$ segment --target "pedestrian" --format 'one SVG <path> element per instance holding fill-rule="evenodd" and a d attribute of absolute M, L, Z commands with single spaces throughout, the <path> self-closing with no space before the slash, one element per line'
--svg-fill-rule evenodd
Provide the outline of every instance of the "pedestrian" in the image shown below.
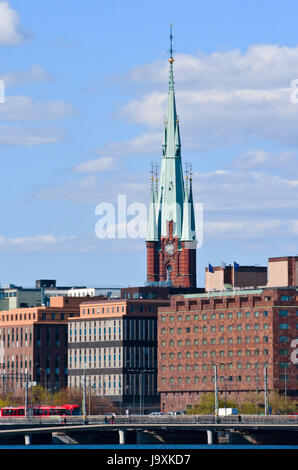
<path fill-rule="evenodd" d="M 115 419 L 113 415 L 111 418 L 111 424 L 114 424 L 115 423 Z"/>
<path fill-rule="evenodd" d="M 238 421 L 240 424 L 241 420 L 241 415 L 239 413 L 238 417 Z"/>
<path fill-rule="evenodd" d="M 66 425 L 66 417 L 64 417 L 64 425 Z"/>
<path fill-rule="evenodd" d="M 106 425 L 107 423 L 108 425 L 108 419 L 106 415 L 104 419 Z"/>

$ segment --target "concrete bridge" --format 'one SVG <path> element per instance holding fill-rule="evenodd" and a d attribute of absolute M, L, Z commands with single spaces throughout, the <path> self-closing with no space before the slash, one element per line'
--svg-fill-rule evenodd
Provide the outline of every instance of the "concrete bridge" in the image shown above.
<path fill-rule="evenodd" d="M 94 439 L 103 437 L 107 440 L 112 436 L 118 435 L 118 443 L 126 444 L 126 436 L 130 433 L 145 433 L 161 443 L 166 441 L 166 436 L 171 437 L 176 436 L 177 443 L 187 435 L 193 436 L 194 441 L 197 437 L 201 443 L 204 435 L 206 443 L 211 444 L 218 442 L 218 436 L 223 437 L 229 435 L 241 437 L 248 443 L 265 443 L 271 435 L 271 442 L 280 443 L 286 439 L 286 443 L 298 443 L 298 416 L 240 416 L 227 416 L 218 418 L 206 415 L 170 416 L 165 415 L 155 416 L 116 416 L 113 422 L 109 421 L 103 416 L 75 417 L 67 417 L 64 421 L 64 417 L 36 418 L 31 418 L 0 419 L 0 443 L 13 443 L 16 436 L 28 445 L 31 444 L 32 436 L 50 435 L 55 441 L 65 444 L 78 444 L 86 441 L 86 437 L 90 436 Z"/>

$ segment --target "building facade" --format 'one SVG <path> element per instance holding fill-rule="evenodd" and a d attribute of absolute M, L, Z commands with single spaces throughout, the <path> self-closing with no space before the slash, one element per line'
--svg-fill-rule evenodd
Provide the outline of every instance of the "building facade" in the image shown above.
<path fill-rule="evenodd" d="M 146 245 L 147 249 L 147 283 L 155 285 L 165 283 L 174 287 L 196 287 L 196 244 L 195 221 L 192 188 L 192 176 L 191 169 L 187 170 L 184 178 L 182 167 L 179 121 L 176 110 L 173 70 L 173 59 L 172 54 L 170 58 L 169 83 L 167 113 L 164 123 L 161 170 L 158 178 L 157 172 L 152 169 L 151 188 L 151 197 L 149 209 L 148 228 Z"/>
<path fill-rule="evenodd" d="M 51 306 L 14 309 L 0 312 L 0 386 L 1 392 L 16 391 L 20 388 L 24 388 L 26 371 L 30 383 L 40 384 L 47 389 L 56 391 L 67 386 L 67 324 L 70 317 L 79 315 L 79 299 L 60 297 L 51 300 Z"/>
<path fill-rule="evenodd" d="M 121 409 L 126 406 L 132 410 L 144 410 L 159 407 L 159 398 L 157 390 L 157 314 L 159 306 L 169 305 L 169 300 L 121 299 L 96 301 L 91 299 L 82 303 L 80 307 L 80 318 L 69 318 L 68 341 L 68 364 L 69 370 L 68 381 L 69 387 L 83 389 L 85 381 L 88 392 L 97 397 L 108 399 Z"/>
<path fill-rule="evenodd" d="M 267 267 L 255 266 L 241 266 L 237 264 L 236 266 L 214 266 L 211 268 L 205 268 L 205 288 L 206 292 L 228 290 L 240 288 L 256 288 L 257 286 L 261 286 L 265 287 L 267 284 Z"/>
<path fill-rule="evenodd" d="M 159 309 L 158 332 L 158 387 L 161 397 L 161 408 L 167 411 L 184 409 L 199 402 L 202 393 L 215 391 L 215 365 L 217 372 L 219 397 L 239 399 L 247 392 L 264 393 L 265 387 L 264 376 L 266 368 L 268 392 L 275 391 L 292 396 L 298 396 L 298 369 L 297 365 L 298 323 L 298 295 L 297 288 L 267 288 L 215 292 L 204 294 L 176 296 L 171 298 L 171 306 Z"/>

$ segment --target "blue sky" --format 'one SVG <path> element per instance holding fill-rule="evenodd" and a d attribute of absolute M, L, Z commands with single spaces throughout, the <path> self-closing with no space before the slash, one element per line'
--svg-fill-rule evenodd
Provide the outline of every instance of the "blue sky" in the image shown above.
<path fill-rule="evenodd" d="M 128 202 L 148 203 L 150 162 L 159 162 L 161 157 L 162 121 L 166 111 L 169 35 L 169 24 L 173 22 L 176 98 L 181 130 L 183 160 L 193 161 L 195 200 L 204 204 L 204 241 L 198 252 L 198 283 L 203 284 L 203 269 L 209 263 L 266 264 L 268 256 L 297 255 L 298 215 L 298 173 L 297 169 L 298 123 L 298 105 L 291 101 L 291 81 L 298 77 L 297 1 L 249 1 L 246 6 L 237 1 L 116 1 L 92 0 L 85 2 L 74 0 L 39 2 L 32 0 L 0 1 L 0 77 L 6 84 L 6 102 L 0 105 L 1 205 L 0 250 L 0 282 L 31 286 L 38 278 L 56 278 L 59 285 L 143 285 L 146 274 L 145 239 L 97 239 L 95 235 L 95 207 L 102 202 L 116 202 L 118 194 L 126 194 Z"/>

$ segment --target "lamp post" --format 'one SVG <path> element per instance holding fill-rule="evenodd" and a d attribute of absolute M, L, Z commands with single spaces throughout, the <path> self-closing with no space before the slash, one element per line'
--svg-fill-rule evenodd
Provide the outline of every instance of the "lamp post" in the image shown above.
<path fill-rule="evenodd" d="M 265 364 L 264 369 L 264 386 L 265 394 L 264 398 L 265 414 L 266 416 L 268 413 L 268 377 L 267 368 L 267 364 Z"/>
<path fill-rule="evenodd" d="M 86 363 L 84 363 L 84 367 L 83 382 L 83 414 L 84 420 L 86 417 Z"/>
<path fill-rule="evenodd" d="M 143 370 L 140 371 L 139 380 L 139 384 L 140 400 L 140 406 L 139 411 L 141 415 L 142 413 L 142 403 L 143 387 Z"/>
<path fill-rule="evenodd" d="M 28 372 L 26 368 L 25 373 L 25 407 L 24 414 L 25 412 L 25 417 L 28 417 Z"/>
<path fill-rule="evenodd" d="M 284 382 L 284 389 L 285 401 L 286 413 L 288 412 L 287 399 L 287 368 L 289 363 L 285 363 L 285 367 Z"/>
<path fill-rule="evenodd" d="M 215 376 L 214 375 L 215 388 L 214 392 L 215 392 L 215 412 L 217 415 L 218 411 L 218 392 L 217 375 L 217 368 L 216 364 L 214 364 L 214 368 Z"/>

